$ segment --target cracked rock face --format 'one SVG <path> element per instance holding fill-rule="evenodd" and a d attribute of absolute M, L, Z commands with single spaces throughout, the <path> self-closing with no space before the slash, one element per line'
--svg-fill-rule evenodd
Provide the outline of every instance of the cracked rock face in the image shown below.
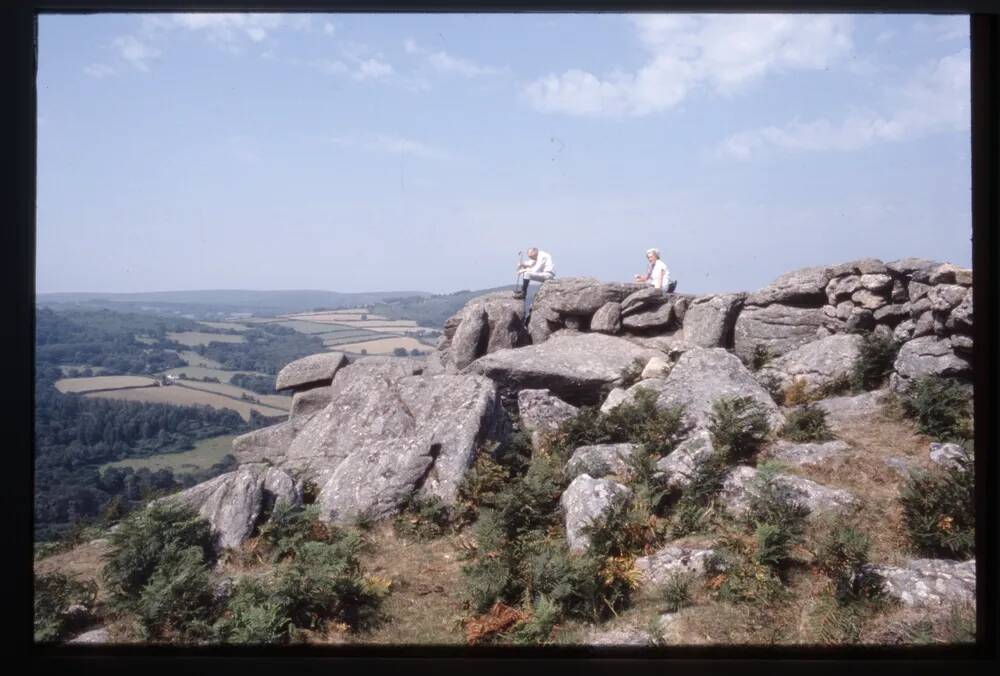
<path fill-rule="evenodd" d="M 584 446 L 577 448 L 567 463 L 565 470 L 567 477 L 574 478 L 585 473 L 595 478 L 602 478 L 611 474 L 622 475 L 628 470 L 628 460 L 637 446 L 628 442 L 618 444 L 603 444 Z"/>
<path fill-rule="evenodd" d="M 951 343 L 947 338 L 940 338 L 933 336 L 924 336 L 907 341 L 900 349 L 893 367 L 898 377 L 893 381 L 897 383 L 897 389 L 905 388 L 905 381 L 925 375 L 958 376 L 971 376 L 971 367 L 969 362 L 954 353 Z"/>
<path fill-rule="evenodd" d="M 641 381 L 627 390 L 628 399 L 632 400 L 639 389 L 650 389 L 657 393 L 657 407 L 664 408 L 675 405 L 684 405 L 686 417 L 694 426 L 707 427 L 713 402 L 722 397 L 748 396 L 759 402 L 768 413 L 770 425 L 775 426 L 784 424 L 784 418 L 773 400 L 736 356 L 721 348 L 692 348 L 683 353 L 666 378 L 653 378 Z"/>
<path fill-rule="evenodd" d="M 884 566 L 870 566 L 866 569 L 883 577 L 885 591 L 908 607 L 931 607 L 956 602 L 964 602 L 975 603 L 976 575 L 976 564 L 975 559 L 963 562 L 940 559 L 918 559 L 909 562 L 906 567 Z"/>
<path fill-rule="evenodd" d="M 850 376 L 854 364 L 859 354 L 862 336 L 854 334 L 836 334 L 803 345 L 766 364 L 758 373 L 758 379 L 770 376 L 775 378 L 783 389 L 796 380 L 802 380 L 812 389 L 828 385 L 838 379 Z"/>
<path fill-rule="evenodd" d="M 457 313 L 445 322 L 443 335 L 437 349 L 446 372 L 451 373 L 457 372 L 479 357 L 506 348 L 512 348 L 527 344 L 528 335 L 524 325 L 524 302 L 505 292 L 499 292 L 473 298 Z"/>
<path fill-rule="evenodd" d="M 578 409 L 556 397 L 548 389 L 529 389 L 520 391 L 518 395 L 518 408 L 522 425 L 525 429 L 531 433 L 533 446 L 538 448 L 541 437 L 544 433 L 555 431 L 565 421 L 573 417 L 578 413 Z"/>
<path fill-rule="evenodd" d="M 571 551 L 579 553 L 587 550 L 590 545 L 590 536 L 584 532 L 586 527 L 599 521 L 617 500 L 629 500 L 632 492 L 628 487 L 608 479 L 595 479 L 585 473 L 574 479 L 560 498 L 560 503 L 565 513 L 565 522 L 567 542 Z"/>
<path fill-rule="evenodd" d="M 734 350 L 741 359 L 750 360 L 757 344 L 763 344 L 773 356 L 779 356 L 796 348 L 817 339 L 819 330 L 831 324 L 831 319 L 824 314 L 822 307 L 798 307 L 776 304 L 765 306 L 747 306 L 740 313 L 736 320 L 734 332 Z"/>
<path fill-rule="evenodd" d="M 635 567 L 642 572 L 644 580 L 648 583 L 654 585 L 664 584 L 672 576 L 678 574 L 690 574 L 699 575 L 704 574 L 707 562 L 714 553 L 714 549 L 704 549 L 667 545 L 651 555 L 637 558 L 635 562 Z"/>
<path fill-rule="evenodd" d="M 821 305 L 826 302 L 826 288 L 831 278 L 832 271 L 830 267 L 822 266 L 801 269 L 786 273 L 778 277 L 768 286 L 750 295 L 747 299 L 747 305 L 763 306 L 778 303 L 803 305 L 804 304 Z"/>
<path fill-rule="evenodd" d="M 691 302 L 686 311 L 683 321 L 685 340 L 689 345 L 708 348 L 715 347 L 731 347 L 736 320 L 746 298 L 746 294 L 723 294 L 697 298 Z"/>

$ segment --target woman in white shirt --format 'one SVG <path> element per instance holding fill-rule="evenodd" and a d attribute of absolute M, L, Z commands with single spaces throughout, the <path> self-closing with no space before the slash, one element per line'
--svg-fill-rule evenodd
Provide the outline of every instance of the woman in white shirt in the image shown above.
<path fill-rule="evenodd" d="M 667 267 L 661 259 L 659 250 L 654 247 L 646 251 L 646 255 L 649 265 L 646 275 L 634 275 L 635 282 L 647 283 L 655 288 L 663 290 L 669 286 L 669 272 Z"/>

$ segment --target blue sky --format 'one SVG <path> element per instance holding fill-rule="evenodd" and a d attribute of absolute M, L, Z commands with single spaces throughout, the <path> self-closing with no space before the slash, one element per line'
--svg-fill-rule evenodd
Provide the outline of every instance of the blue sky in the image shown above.
<path fill-rule="evenodd" d="M 756 289 L 788 269 L 866 257 L 923 256 L 969 266 L 971 255 L 968 17 L 959 16 L 825 15 L 550 15 L 108 14 L 87 16 L 43 16 L 39 19 L 37 286 L 38 292 L 230 289 L 420 290 L 446 292 L 512 283 L 517 250 L 536 245 L 552 253 L 558 275 L 626 280 L 645 269 L 643 250 L 656 245 L 685 293 Z"/>

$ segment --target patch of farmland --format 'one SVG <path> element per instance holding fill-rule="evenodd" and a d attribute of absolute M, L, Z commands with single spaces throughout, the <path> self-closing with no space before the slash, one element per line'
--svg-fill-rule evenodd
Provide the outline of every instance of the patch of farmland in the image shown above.
<path fill-rule="evenodd" d="M 134 337 L 136 341 L 140 343 L 149 345 L 156 344 L 158 340 L 149 336 L 141 335 L 135 335 Z"/>
<path fill-rule="evenodd" d="M 141 388 L 155 386 L 157 381 L 151 378 L 141 376 L 120 375 L 116 376 L 100 376 L 77 378 L 67 378 L 56 381 L 55 386 L 62 393 L 82 393 L 100 390 L 111 390 L 123 388 Z"/>
<path fill-rule="evenodd" d="M 378 340 L 383 338 L 392 337 L 378 332 L 371 332 L 347 331 L 328 334 L 322 334 L 318 337 L 322 339 L 325 346 L 346 344 L 358 342 L 362 342 L 366 340 Z"/>
<path fill-rule="evenodd" d="M 146 468 L 153 472 L 162 469 L 168 469 L 177 474 L 197 470 L 208 469 L 220 462 L 228 454 L 232 453 L 232 441 L 235 435 L 225 435 L 201 440 L 195 443 L 195 448 L 187 451 L 172 453 L 163 453 L 141 458 L 129 458 L 105 464 L 99 468 L 99 472 L 111 467 L 130 467 L 136 470 Z"/>
<path fill-rule="evenodd" d="M 239 399 L 244 395 L 256 398 L 263 404 L 276 408 L 280 408 L 287 412 L 291 409 L 292 396 L 276 395 L 262 395 L 230 384 L 220 383 L 210 383 L 194 381 L 185 381 L 179 385 L 221 394 Z"/>
<path fill-rule="evenodd" d="M 431 347 L 411 337 L 401 336 L 391 336 L 386 338 L 336 345 L 336 349 L 359 354 L 363 348 L 369 355 L 378 354 L 390 354 L 397 348 L 403 348 L 408 351 L 415 349 L 424 351 Z"/>
<path fill-rule="evenodd" d="M 177 352 L 178 356 L 190 366 L 203 367 L 213 369 L 221 369 L 222 364 L 217 361 L 201 355 L 193 351 L 188 350 Z"/>
<path fill-rule="evenodd" d="M 283 318 L 293 320 L 297 320 L 321 323 L 360 322 L 365 321 L 388 321 L 385 317 L 378 315 L 365 312 L 356 313 L 350 312 L 322 312 L 318 313 L 304 313 L 288 315 L 284 315 Z M 362 320 L 363 315 L 366 319 Z"/>
<path fill-rule="evenodd" d="M 246 331 L 250 328 L 244 324 L 231 322 L 223 322 L 201 321 L 199 323 L 212 328 L 227 330 Z"/>
<path fill-rule="evenodd" d="M 115 390 L 85 394 L 84 396 L 175 405 L 207 405 L 217 409 L 228 409 L 236 411 L 244 420 L 249 420 L 251 410 L 256 410 L 261 414 L 267 416 L 287 415 L 287 411 L 263 405 L 243 401 L 220 394 L 176 385 L 168 386 Z"/>
<path fill-rule="evenodd" d="M 171 375 L 179 377 L 181 374 L 185 374 L 189 378 L 195 379 L 212 378 L 218 378 L 220 382 L 227 383 L 236 373 L 246 373 L 250 375 L 266 375 L 257 373 L 245 371 L 235 371 L 197 366 L 186 366 L 169 369 L 163 372 L 164 375 Z"/>
<path fill-rule="evenodd" d="M 189 331 L 185 332 L 168 333 L 166 337 L 183 345 L 189 346 L 206 345 L 212 342 L 237 343 L 245 342 L 245 337 L 238 335 L 218 334 Z"/>
<path fill-rule="evenodd" d="M 357 330 L 352 327 L 328 323 L 322 323 L 298 320 L 284 320 L 276 323 L 279 325 L 291 328 L 301 333 L 310 334 L 324 334 L 344 330 L 350 331 Z"/>
<path fill-rule="evenodd" d="M 346 326 L 384 331 L 400 328 L 421 328 L 412 320 L 392 320 L 384 319 L 372 320 L 370 319 L 365 321 L 342 320 L 340 323 Z"/>
<path fill-rule="evenodd" d="M 81 365 L 60 365 L 59 368 L 64 376 L 68 374 L 72 370 L 81 371 L 85 369 L 90 369 L 93 374 L 99 375 L 107 370 L 106 368 L 101 366 Z"/>

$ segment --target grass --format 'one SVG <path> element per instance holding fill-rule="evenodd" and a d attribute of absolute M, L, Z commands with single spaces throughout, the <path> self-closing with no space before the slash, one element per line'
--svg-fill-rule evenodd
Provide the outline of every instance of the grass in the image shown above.
<path fill-rule="evenodd" d="M 99 467 L 99 472 L 111 467 L 130 467 L 136 470 L 144 468 L 154 471 L 161 469 L 169 469 L 176 473 L 195 470 L 207 469 L 222 461 L 226 454 L 232 454 L 232 441 L 236 435 L 224 435 L 196 441 L 194 449 L 177 453 L 164 453 L 142 458 L 130 458 L 105 464 Z"/>
<path fill-rule="evenodd" d="M 213 342 L 232 343 L 241 343 L 245 342 L 245 338 L 239 335 L 207 333 L 192 331 L 176 332 L 167 333 L 167 338 L 183 345 L 191 347 L 202 345 L 207 345 Z"/>
<path fill-rule="evenodd" d="M 231 398 L 217 393 L 194 389 L 175 384 L 167 386 L 90 393 L 85 396 L 178 405 L 206 405 L 219 409 L 228 409 L 236 411 L 245 420 L 250 420 L 250 410 L 256 410 L 266 416 L 287 415 L 287 411 L 259 404 L 255 404 Z"/>
<path fill-rule="evenodd" d="M 110 390 L 124 388 L 130 388 L 156 386 L 156 379 L 140 376 L 129 376 L 100 376 L 77 378 L 69 378 L 61 379 L 55 382 L 56 389 L 64 393 L 83 393 L 101 390 Z"/>
<path fill-rule="evenodd" d="M 291 409 L 292 397 L 276 394 L 262 395 L 246 389 L 225 383 L 217 383 L 193 381 L 184 381 L 181 386 L 215 393 L 239 399 L 245 395 L 256 399 L 261 404 L 276 409 L 281 409 L 287 413 Z"/>
<path fill-rule="evenodd" d="M 328 346 L 334 346 L 339 350 L 356 353 L 366 350 L 368 354 L 390 354 L 397 348 L 402 348 L 408 351 L 414 349 L 423 351 L 430 349 L 430 346 L 412 337 L 396 336 L 386 336 L 388 337 L 357 342 L 337 343 L 323 342 Z"/>

